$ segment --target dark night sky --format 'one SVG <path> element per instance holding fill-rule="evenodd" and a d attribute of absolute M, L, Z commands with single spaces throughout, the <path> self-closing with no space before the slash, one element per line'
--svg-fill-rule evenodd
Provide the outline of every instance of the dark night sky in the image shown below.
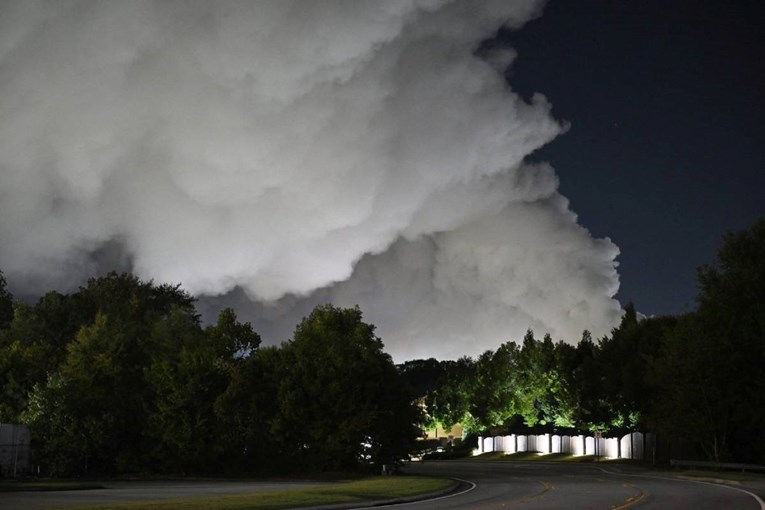
<path fill-rule="evenodd" d="M 552 102 L 554 115 L 571 123 L 570 131 L 536 153 L 533 157 L 551 162 L 560 175 L 562 193 L 569 198 L 581 221 L 596 236 L 609 236 L 621 249 L 620 261 L 621 287 L 617 296 L 623 304 L 632 301 L 643 314 L 674 314 L 692 309 L 696 301 L 696 267 L 711 261 L 724 232 L 748 227 L 756 217 L 765 215 L 763 145 L 765 54 L 762 25 L 765 18 L 763 1 L 646 1 L 590 0 L 584 2 L 550 1 L 542 16 L 517 32 L 502 32 L 500 36 L 520 53 L 509 74 L 511 86 L 525 96 L 541 91 Z"/>

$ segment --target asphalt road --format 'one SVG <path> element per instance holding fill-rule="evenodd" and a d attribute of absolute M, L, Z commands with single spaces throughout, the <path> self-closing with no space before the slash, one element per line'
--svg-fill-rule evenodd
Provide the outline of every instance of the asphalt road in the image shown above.
<path fill-rule="evenodd" d="M 765 504 L 744 490 L 715 484 L 680 479 L 672 475 L 640 471 L 621 466 L 598 466 L 590 464 L 525 462 L 439 462 L 429 461 L 424 464 L 415 463 L 403 468 L 409 473 L 451 477 L 466 480 L 461 492 L 436 499 L 389 506 L 408 510 L 455 509 L 483 510 L 502 509 L 598 509 L 611 510 L 636 509 L 765 510 Z M 201 497 L 280 490 L 289 490 L 318 485 L 322 482 L 283 482 L 199 481 L 144 481 L 104 482 L 105 489 L 74 491 L 0 493 L 0 510 L 40 510 L 45 508 L 107 503 L 126 503 L 174 498 Z"/>
<path fill-rule="evenodd" d="M 131 503 L 143 501 L 154 501 L 172 498 L 201 497 L 211 497 L 247 493 L 289 490 L 320 485 L 323 482 L 261 482 L 239 481 L 135 481 L 103 482 L 105 489 L 63 491 L 25 492 L 10 492 L 0 493 L 0 510 L 38 510 L 46 508 L 80 505 L 115 503 Z"/>
<path fill-rule="evenodd" d="M 495 509 L 599 509 L 620 510 L 629 508 L 678 510 L 683 509 L 706 510 L 730 509 L 743 510 L 765 510 L 765 506 L 752 494 L 728 486 L 685 480 L 670 475 L 632 470 L 622 467 L 602 467 L 589 464 L 525 462 L 428 462 L 421 464 L 412 464 L 404 469 L 408 473 L 453 477 L 469 481 L 466 492 L 431 501 L 394 505 L 388 508 L 409 508 L 413 510 L 450 509 L 488 510 Z"/>

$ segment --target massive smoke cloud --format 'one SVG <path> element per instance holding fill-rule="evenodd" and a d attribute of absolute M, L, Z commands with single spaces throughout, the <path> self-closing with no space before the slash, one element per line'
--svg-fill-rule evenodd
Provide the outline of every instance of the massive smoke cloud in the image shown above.
<path fill-rule="evenodd" d="M 3 2 L 0 14 L 0 267 L 14 286 L 32 292 L 76 286 L 118 253 L 140 277 L 182 284 L 190 293 L 222 297 L 202 303 L 209 308 L 236 301 L 240 313 L 264 330 L 280 336 L 315 302 L 360 305 L 396 359 L 418 356 L 448 357 L 479 352 L 521 335 L 528 328 L 575 342 L 585 327 L 603 334 L 618 320 L 616 248 L 609 240 L 592 239 L 557 190 L 558 180 L 550 166 L 525 164 L 524 158 L 565 130 L 541 94 L 526 102 L 511 91 L 500 72 L 515 58 L 509 48 L 477 53 L 478 44 L 503 25 L 514 29 L 541 13 L 541 1 L 399 1 L 115 2 Z"/>

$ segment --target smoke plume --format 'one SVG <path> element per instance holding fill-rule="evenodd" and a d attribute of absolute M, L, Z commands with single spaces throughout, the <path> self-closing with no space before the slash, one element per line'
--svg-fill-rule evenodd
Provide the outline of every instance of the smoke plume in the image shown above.
<path fill-rule="evenodd" d="M 0 14 L 0 266 L 13 286 L 29 292 L 71 288 L 115 261 L 144 278 L 179 283 L 192 294 L 210 296 L 201 305 L 210 308 L 232 303 L 274 342 L 286 339 L 296 320 L 318 301 L 361 306 L 396 359 L 421 356 L 447 357 L 475 353 L 521 335 L 528 328 L 575 342 L 585 327 L 600 335 L 618 320 L 616 248 L 608 239 L 594 239 L 576 220 L 550 166 L 525 164 L 524 158 L 565 130 L 541 94 L 526 102 L 511 91 L 501 72 L 516 57 L 510 49 L 478 53 L 476 49 L 501 26 L 516 28 L 541 13 L 541 1 L 389 1 L 124 2 L 116 1 L 2 2 Z"/>

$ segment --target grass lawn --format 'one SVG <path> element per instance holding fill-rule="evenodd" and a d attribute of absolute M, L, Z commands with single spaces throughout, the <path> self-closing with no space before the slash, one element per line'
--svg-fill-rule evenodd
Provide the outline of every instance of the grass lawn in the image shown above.
<path fill-rule="evenodd" d="M 445 490 L 456 484 L 450 479 L 413 476 L 387 476 L 368 478 L 350 482 L 337 483 L 325 486 L 287 491 L 267 492 L 208 498 L 175 499 L 158 501 L 70 507 L 61 507 L 70 510 L 199 510 L 205 509 L 228 510 L 269 510 L 295 508 L 340 503 L 361 503 L 372 500 L 400 498 Z"/>
<path fill-rule="evenodd" d="M 710 478 L 728 481 L 742 482 L 753 481 L 765 482 L 765 474 L 761 473 L 733 471 L 729 470 L 725 471 L 709 470 L 688 470 L 686 471 L 677 471 L 680 475 L 691 478 L 701 478 L 705 479 Z"/>
<path fill-rule="evenodd" d="M 626 459 L 608 459 L 601 457 L 597 459 L 592 455 L 575 456 L 570 454 L 561 453 L 545 454 L 541 454 L 534 452 L 522 452 L 511 454 L 507 454 L 500 452 L 491 452 L 472 457 L 469 459 L 480 460 L 518 461 L 572 462 L 577 463 L 590 463 L 594 462 L 608 464 L 621 463 L 633 463 L 638 464 L 642 461 L 633 461 Z"/>

